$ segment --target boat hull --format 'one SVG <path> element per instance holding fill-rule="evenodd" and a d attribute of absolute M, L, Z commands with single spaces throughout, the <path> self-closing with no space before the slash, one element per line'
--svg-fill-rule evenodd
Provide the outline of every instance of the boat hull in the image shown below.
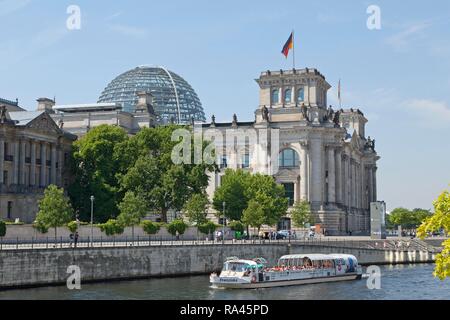
<path fill-rule="evenodd" d="M 351 273 L 353 274 L 348 274 L 336 276 L 299 279 L 280 280 L 248 283 L 236 282 L 221 282 L 220 279 L 211 279 L 211 283 L 213 287 L 219 288 L 232 289 L 254 289 L 261 288 L 282 287 L 309 284 L 321 283 L 343 281 L 348 281 L 352 280 L 361 279 L 362 275 L 357 273 Z"/>

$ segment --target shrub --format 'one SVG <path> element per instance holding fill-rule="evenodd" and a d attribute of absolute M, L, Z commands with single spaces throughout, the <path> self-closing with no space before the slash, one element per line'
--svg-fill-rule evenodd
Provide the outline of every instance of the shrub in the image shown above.
<path fill-rule="evenodd" d="M 0 237 L 4 237 L 6 234 L 6 224 L 5 222 L 0 220 Z"/>
<path fill-rule="evenodd" d="M 105 233 L 108 236 L 113 236 L 118 234 L 122 234 L 124 232 L 124 228 L 117 220 L 111 219 L 105 223 L 101 224 L 100 227 L 101 231 Z"/>
<path fill-rule="evenodd" d="M 188 226 L 184 221 L 180 219 L 176 219 L 167 225 L 167 228 L 168 232 L 174 236 L 178 233 L 180 235 L 184 234 Z"/>
<path fill-rule="evenodd" d="M 75 233 L 77 231 L 78 227 L 78 223 L 76 221 L 72 221 L 67 224 L 67 227 L 71 233 Z"/>
<path fill-rule="evenodd" d="M 200 232 L 204 234 L 209 235 L 209 234 L 214 232 L 218 226 L 214 223 L 212 221 L 208 221 L 208 222 L 198 225 L 197 227 Z"/>
<path fill-rule="evenodd" d="M 39 232 L 43 234 L 47 233 L 48 231 L 48 227 L 44 224 L 38 221 L 35 221 L 33 225 L 33 229 L 34 228 Z"/>
<path fill-rule="evenodd" d="M 146 220 L 141 223 L 141 225 L 143 228 L 143 229 L 147 234 L 152 235 L 157 234 L 160 229 L 160 224 L 158 223 Z"/>
<path fill-rule="evenodd" d="M 239 221 L 232 221 L 227 225 L 229 226 L 231 230 L 236 231 L 243 233 L 245 229 L 245 227 L 243 223 Z"/>

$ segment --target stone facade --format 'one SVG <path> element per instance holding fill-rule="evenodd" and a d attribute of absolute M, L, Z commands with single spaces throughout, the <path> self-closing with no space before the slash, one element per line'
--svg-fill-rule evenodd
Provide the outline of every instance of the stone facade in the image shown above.
<path fill-rule="evenodd" d="M 260 102 L 253 122 L 238 122 L 235 115 L 232 123 L 216 123 L 213 116 L 211 123 L 202 125 L 205 139 L 222 135 L 223 139 L 214 139 L 221 169 L 221 172 L 211 174 L 208 194 L 212 197 L 215 190 L 220 184 L 220 180 L 225 168 L 242 168 L 254 173 L 258 172 L 273 175 L 277 182 L 284 185 L 291 205 L 300 200 L 307 200 L 311 205 L 315 220 L 329 234 L 368 234 L 370 227 L 370 203 L 377 200 L 376 176 L 377 168 L 376 163 L 379 158 L 375 150 L 375 141 L 365 136 L 365 126 L 367 120 L 359 109 L 334 110 L 331 106 L 327 108 L 327 91 L 331 87 L 317 69 L 286 70 L 263 72 L 257 82 L 260 87 Z M 256 138 L 255 143 L 249 145 L 244 138 L 253 134 Z M 260 153 L 256 158 L 254 153 Z"/>
<path fill-rule="evenodd" d="M 38 210 L 38 200 L 42 197 L 45 187 L 51 184 L 67 187 L 69 182 L 68 162 L 71 144 L 77 137 L 64 131 L 55 123 L 44 108 L 52 100 L 43 98 L 39 100 L 38 112 L 28 112 L 14 104 L 8 103 L 4 100 L 0 101 L 0 219 L 11 220 L 18 219 L 23 222 L 32 223 Z"/>

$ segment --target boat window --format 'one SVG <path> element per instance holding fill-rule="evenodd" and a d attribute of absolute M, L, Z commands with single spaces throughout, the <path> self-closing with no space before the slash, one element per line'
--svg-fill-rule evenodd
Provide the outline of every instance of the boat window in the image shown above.
<path fill-rule="evenodd" d="M 252 267 L 248 265 L 243 263 L 227 263 L 224 269 L 227 271 L 239 272 L 243 272 L 248 269 Z"/>

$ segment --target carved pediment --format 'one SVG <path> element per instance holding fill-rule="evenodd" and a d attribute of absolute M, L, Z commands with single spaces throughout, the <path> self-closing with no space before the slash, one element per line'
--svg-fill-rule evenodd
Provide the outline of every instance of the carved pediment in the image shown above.
<path fill-rule="evenodd" d="M 29 128 L 51 133 L 60 134 L 61 132 L 60 128 L 58 126 L 48 113 L 45 112 L 40 115 L 28 123 L 26 127 Z"/>

